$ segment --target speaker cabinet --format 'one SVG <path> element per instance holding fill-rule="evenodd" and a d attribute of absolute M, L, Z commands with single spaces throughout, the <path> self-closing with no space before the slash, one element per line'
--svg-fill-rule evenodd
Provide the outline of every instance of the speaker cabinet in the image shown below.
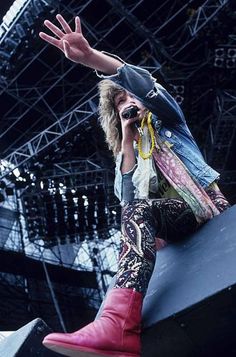
<path fill-rule="evenodd" d="M 2 340 L 0 344 L 0 356 L 3 357 L 60 357 L 60 355 L 49 350 L 42 345 L 42 341 L 44 337 L 48 334 L 52 332 L 50 328 L 46 324 L 43 320 L 37 318 L 21 328 L 14 332 L 10 335 Z"/>
<path fill-rule="evenodd" d="M 143 357 L 188 357 L 225 356 L 230 357 L 236 356 L 236 220 L 236 207 L 235 205 L 200 228 L 196 233 L 179 243 L 167 246 L 157 253 L 155 268 L 144 300 L 143 311 L 143 332 L 142 337 Z"/>

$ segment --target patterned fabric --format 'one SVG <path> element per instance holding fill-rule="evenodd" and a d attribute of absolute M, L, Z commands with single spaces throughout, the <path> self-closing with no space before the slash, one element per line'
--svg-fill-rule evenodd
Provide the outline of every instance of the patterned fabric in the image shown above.
<path fill-rule="evenodd" d="M 219 211 L 220 213 L 230 207 L 230 205 L 226 198 L 220 190 L 217 184 L 216 183 L 212 183 L 206 190 L 207 193 L 210 198 Z"/>
<path fill-rule="evenodd" d="M 164 242 L 169 243 L 176 242 L 196 231 L 200 225 L 197 221 L 189 205 L 182 199 L 165 199 L 157 199 L 135 200 L 124 207 L 122 214 L 122 225 L 121 252 L 119 262 L 119 268 L 117 274 L 115 287 L 120 287 L 133 288 L 145 295 L 154 267 L 157 244 L 157 239 Z M 231 206 L 218 187 L 214 182 L 207 190 L 207 194 L 220 212 L 222 212 Z"/>
<path fill-rule="evenodd" d="M 141 293 L 145 294 L 154 268 L 156 249 L 156 237 L 160 240 L 167 242 L 175 242 L 197 230 L 200 225 L 229 207 L 229 204 L 221 192 L 216 184 L 212 184 L 206 191 L 196 182 L 192 179 L 186 168 L 180 160 L 170 148 L 167 142 L 162 142 L 157 134 L 156 141 L 156 146 L 152 154 L 156 165 L 169 183 L 176 191 L 181 198 L 143 199 L 136 199 L 129 203 L 123 208 L 122 217 L 122 225 L 121 252 L 115 286 L 117 288 L 133 288 Z"/>
<path fill-rule="evenodd" d="M 167 143 L 161 141 L 161 140 L 157 134 L 156 139 L 156 148 L 153 152 L 153 157 L 156 164 L 162 173 L 166 178 L 170 184 L 177 192 L 189 205 L 194 213 L 196 218 L 199 223 L 203 223 L 210 219 L 214 216 L 219 214 L 218 210 L 202 187 L 196 182 L 192 178 L 183 164 L 180 160 L 170 148 Z"/>
<path fill-rule="evenodd" d="M 122 216 L 122 225 L 121 252 L 119 262 L 119 268 L 117 274 L 115 287 L 134 288 L 141 293 L 145 294 L 148 284 L 154 268 L 156 249 L 156 236 L 160 237 L 168 242 L 174 242 L 195 231 L 199 225 L 196 220 L 194 215 L 188 204 L 181 199 L 156 199 L 150 200 L 135 200 L 131 203 L 127 204 L 123 209 Z"/>

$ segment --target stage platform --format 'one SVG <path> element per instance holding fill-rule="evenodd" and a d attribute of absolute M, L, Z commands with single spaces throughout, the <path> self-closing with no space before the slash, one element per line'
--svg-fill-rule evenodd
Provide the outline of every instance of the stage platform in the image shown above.
<path fill-rule="evenodd" d="M 144 302 L 143 309 L 142 357 L 216 357 L 220 356 L 235 357 L 236 353 L 236 223 L 236 205 L 210 221 L 192 236 L 176 244 L 166 246 L 157 253 L 155 268 Z M 31 357 L 36 356 L 43 357 L 60 356 L 42 347 L 41 342 L 44 336 L 52 331 L 41 319 L 36 319 L 9 336 L 0 343 L 0 357 Z"/>
<path fill-rule="evenodd" d="M 213 219 L 205 225 L 197 232 L 187 239 L 177 244 L 167 246 L 157 253 L 155 269 L 144 301 L 143 312 L 143 357 L 188 357 L 225 356 L 230 357 L 236 356 L 236 217 L 236 205 Z"/>
<path fill-rule="evenodd" d="M 43 338 L 52 331 L 42 319 L 38 318 L 33 320 L 21 328 L 14 332 L 10 333 L 8 337 L 4 337 L 7 333 L 0 334 L 2 338 L 0 341 L 0 356 L 3 357 L 60 357 L 62 356 L 51 351 L 43 346 L 42 343 Z"/>

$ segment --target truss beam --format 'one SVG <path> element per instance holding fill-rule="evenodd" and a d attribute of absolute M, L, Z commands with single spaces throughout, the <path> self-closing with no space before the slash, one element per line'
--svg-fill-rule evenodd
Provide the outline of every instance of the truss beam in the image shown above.
<path fill-rule="evenodd" d="M 6 176 L 16 168 L 29 161 L 33 157 L 38 154 L 43 150 L 56 141 L 66 133 L 74 129 L 79 125 L 88 120 L 94 115 L 94 108 L 96 105 L 93 101 L 97 94 L 95 94 L 86 102 L 78 108 L 75 109 L 62 117 L 45 130 L 39 134 L 15 151 L 6 157 L 3 161 L 9 163 L 2 174 L 2 178 Z"/>
<path fill-rule="evenodd" d="M 196 12 L 194 12 L 193 16 L 192 16 L 188 25 L 190 33 L 192 37 L 195 37 L 202 28 L 208 24 L 208 22 L 212 20 L 218 13 L 220 11 L 224 8 L 223 7 L 229 3 L 229 0 L 217 0 L 219 1 L 211 0 L 207 0 L 203 5 L 198 8 Z"/>
<path fill-rule="evenodd" d="M 206 143 L 205 148 L 205 153 L 209 163 L 213 165 L 217 169 L 222 172 L 225 168 L 236 132 L 236 92 L 228 91 L 224 90 L 226 91 L 222 91 L 217 95 L 215 103 L 215 114 L 210 125 L 209 129 Z"/>

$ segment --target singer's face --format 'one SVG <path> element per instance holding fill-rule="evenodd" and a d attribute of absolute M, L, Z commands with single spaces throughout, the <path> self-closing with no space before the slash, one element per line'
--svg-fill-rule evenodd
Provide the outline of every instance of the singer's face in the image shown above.
<path fill-rule="evenodd" d="M 137 117 L 137 120 L 141 120 L 145 114 L 145 110 L 146 110 L 142 103 L 131 93 L 124 90 L 124 91 L 118 94 L 117 95 L 115 98 L 114 103 L 115 101 L 115 107 L 119 115 L 120 119 L 122 118 L 122 113 L 128 108 L 133 105 L 137 106 L 139 109 Z"/>

